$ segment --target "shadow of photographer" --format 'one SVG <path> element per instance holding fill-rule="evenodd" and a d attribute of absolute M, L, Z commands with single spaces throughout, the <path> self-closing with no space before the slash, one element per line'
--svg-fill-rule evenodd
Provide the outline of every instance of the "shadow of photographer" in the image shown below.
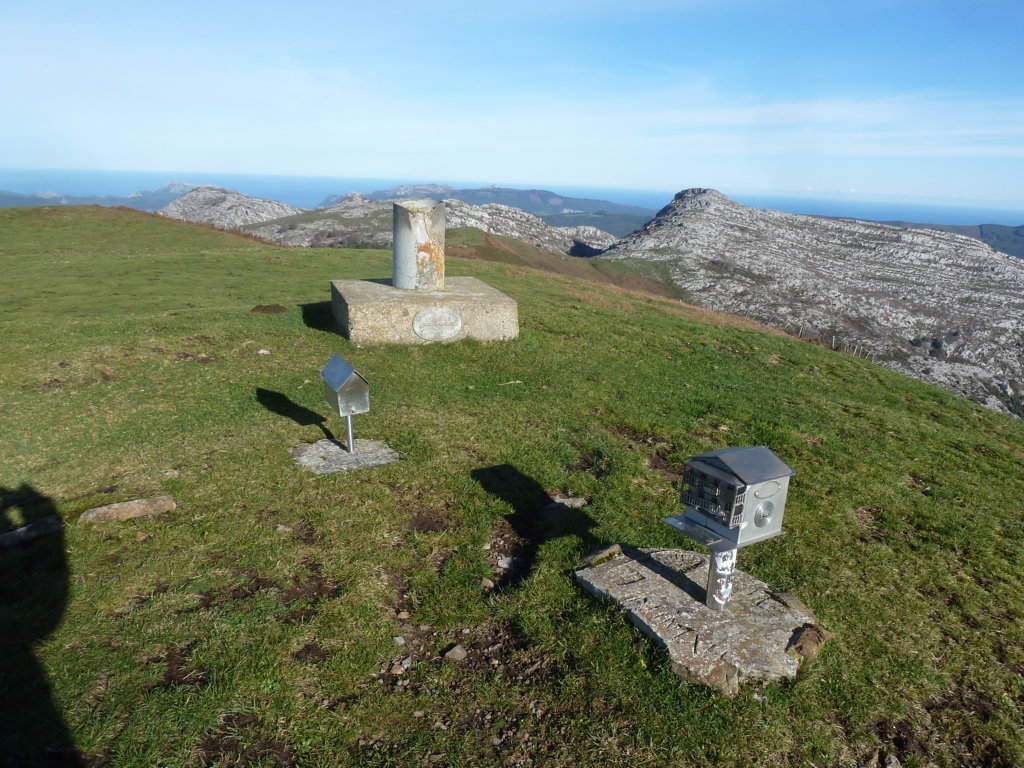
<path fill-rule="evenodd" d="M 48 639 L 62 622 L 69 595 L 69 570 L 65 553 L 63 528 L 53 501 L 26 483 L 16 488 L 0 487 L 0 693 L 0 768 L 72 767 L 84 768 L 85 764 L 57 707 L 45 671 L 35 656 L 34 647 Z"/>
<path fill-rule="evenodd" d="M 509 504 L 515 512 L 504 517 L 520 541 L 512 558 L 513 565 L 509 568 L 496 586 L 497 591 L 513 589 L 519 586 L 533 571 L 539 549 L 544 542 L 566 536 L 577 536 L 585 555 L 603 545 L 590 531 L 598 524 L 581 509 L 567 506 L 554 501 L 545 489 L 536 480 L 508 464 L 473 470 L 471 475 L 487 492 Z"/>

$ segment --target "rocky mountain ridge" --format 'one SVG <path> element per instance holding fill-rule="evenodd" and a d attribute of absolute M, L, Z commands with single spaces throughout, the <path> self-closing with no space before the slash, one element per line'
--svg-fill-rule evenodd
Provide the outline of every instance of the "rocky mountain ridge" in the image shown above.
<path fill-rule="evenodd" d="M 683 289 L 693 303 L 717 310 L 744 315 L 831 344 L 857 348 L 888 367 L 934 383 L 995 409 L 1024 416 L 1024 263 L 966 236 L 933 230 L 907 229 L 852 219 L 830 219 L 744 207 L 712 189 L 690 189 L 679 193 L 649 224 L 610 246 L 600 258 L 629 262 L 646 275 L 658 277 Z"/>
<path fill-rule="evenodd" d="M 624 214 L 636 214 L 649 218 L 655 211 L 642 207 L 620 204 L 605 200 L 567 196 L 543 189 L 520 189 L 500 187 L 495 185 L 476 188 L 456 188 L 446 185 L 430 184 L 398 186 L 361 194 L 363 198 L 382 201 L 409 198 L 427 197 L 441 199 L 453 199 L 474 205 L 499 204 L 519 209 L 538 216 L 549 214 L 602 212 Z M 341 202 L 345 196 L 330 195 L 317 207 L 330 207 Z"/>
<path fill-rule="evenodd" d="M 160 215 L 195 223 L 207 223 L 225 229 L 233 229 L 268 220 L 302 213 L 303 209 L 275 201 L 251 197 L 226 188 L 211 186 L 201 186 L 190 190 L 158 211 Z"/>
<path fill-rule="evenodd" d="M 392 200 L 379 201 L 352 194 L 331 207 L 314 211 L 303 211 L 283 217 L 277 217 L 241 226 L 243 231 L 269 241 L 291 246 L 314 247 L 333 247 L 357 245 L 390 247 L 392 234 Z M 521 210 L 497 204 L 478 206 L 447 198 L 446 203 L 447 228 L 475 227 L 485 232 L 515 238 L 547 251 L 576 255 L 591 255 L 611 245 L 616 237 L 593 227 L 551 227 L 541 219 Z"/>

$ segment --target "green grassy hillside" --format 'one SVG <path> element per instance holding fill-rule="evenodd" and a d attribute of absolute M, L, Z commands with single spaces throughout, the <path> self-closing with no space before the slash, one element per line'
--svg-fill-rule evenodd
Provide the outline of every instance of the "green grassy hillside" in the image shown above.
<path fill-rule="evenodd" d="M 652 296 L 510 264 L 451 258 L 448 274 L 477 276 L 519 300 L 522 334 L 516 342 L 357 349 L 336 333 L 330 318 L 328 280 L 388 276 L 391 256 L 382 251 L 283 249 L 137 212 L 96 208 L 0 209 L 0 339 L 0 482 L 5 522 L 10 527 L 55 511 L 66 529 L 0 553 L 0 690 L 5 691 L 0 765 L 53 765 L 40 749 L 77 750 L 97 766 L 527 766 L 879 765 L 893 755 L 905 766 L 1024 765 L 1024 603 L 1022 599 L 1024 424 L 859 360 Z M 688 547 L 660 518 L 679 511 L 672 472 L 690 454 L 728 445 L 768 445 L 796 470 L 786 510 L 786 536 L 741 551 L 740 568 L 806 602 L 835 637 L 795 684 L 746 689 L 732 701 L 673 676 L 666 659 L 611 609 L 582 594 L 570 576 L 588 550 L 606 543 Z M 345 429 L 326 412 L 318 372 L 333 351 L 348 359 L 371 383 L 373 411 L 355 418 L 356 437 L 384 439 L 406 458 L 387 467 L 319 477 L 297 467 L 288 449 Z M 179 508 L 163 517 L 102 525 L 75 523 L 89 507 L 157 494 L 173 494 Z M 496 554 L 518 552 L 528 566 L 517 583 L 485 590 Z M 589 504 L 568 517 L 547 521 L 537 514 L 545 492 L 586 496 Z M 454 642 L 470 650 L 461 664 L 440 658 Z"/>

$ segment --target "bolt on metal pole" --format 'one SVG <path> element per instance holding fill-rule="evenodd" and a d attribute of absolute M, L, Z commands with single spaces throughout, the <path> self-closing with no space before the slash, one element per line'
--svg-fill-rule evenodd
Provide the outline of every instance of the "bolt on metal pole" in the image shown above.
<path fill-rule="evenodd" d="M 347 441 L 348 452 L 353 453 L 355 452 L 352 423 L 352 415 L 346 415 L 347 431 L 347 435 L 348 443 Z"/>

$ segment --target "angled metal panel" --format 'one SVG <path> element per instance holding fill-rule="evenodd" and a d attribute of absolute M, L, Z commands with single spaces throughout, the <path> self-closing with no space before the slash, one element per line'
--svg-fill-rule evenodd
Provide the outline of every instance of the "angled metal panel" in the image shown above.
<path fill-rule="evenodd" d="M 795 471 L 779 459 L 777 455 L 765 446 L 755 447 L 738 447 L 722 449 L 694 456 L 693 460 L 701 460 L 714 465 L 736 476 L 747 485 L 794 475 Z"/>
<path fill-rule="evenodd" d="M 348 416 L 369 411 L 369 385 L 365 378 L 340 356 L 334 353 L 321 372 L 324 383 L 325 401 L 341 416 Z"/>

